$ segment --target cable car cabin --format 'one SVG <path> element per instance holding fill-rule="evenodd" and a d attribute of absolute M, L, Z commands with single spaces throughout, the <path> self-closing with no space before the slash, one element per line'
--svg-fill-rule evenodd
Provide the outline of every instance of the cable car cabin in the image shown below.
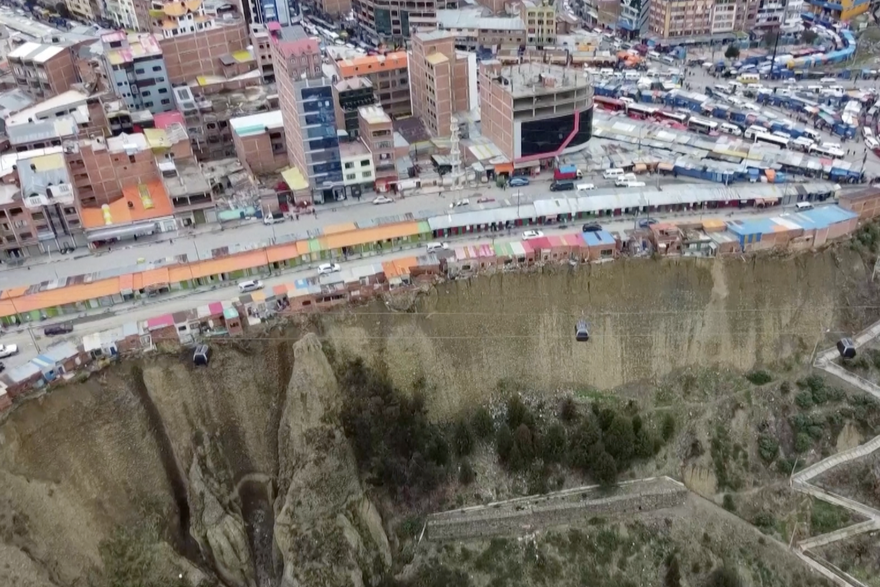
<path fill-rule="evenodd" d="M 837 348 L 839 352 L 841 357 L 847 359 L 851 359 L 855 358 L 856 354 L 856 348 L 854 342 L 849 338 L 842 338 L 837 343 Z"/>
<path fill-rule="evenodd" d="M 211 355 L 211 350 L 209 346 L 204 344 L 200 344 L 195 348 L 193 356 L 193 361 L 194 365 L 199 366 L 207 366 L 209 363 Z"/>
<path fill-rule="evenodd" d="M 582 320 L 577 323 L 576 328 L 576 340 L 580 342 L 585 342 L 590 340 L 590 334 L 587 322 Z"/>

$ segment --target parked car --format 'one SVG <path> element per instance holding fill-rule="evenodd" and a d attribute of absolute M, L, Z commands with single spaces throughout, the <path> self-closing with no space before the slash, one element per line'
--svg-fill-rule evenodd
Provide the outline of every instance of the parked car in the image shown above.
<path fill-rule="evenodd" d="M 277 223 L 283 222 L 286 218 L 282 212 L 273 212 L 271 213 L 267 213 L 263 218 L 263 223 L 266 225 L 271 225 Z"/>
<path fill-rule="evenodd" d="M 523 232 L 522 236 L 523 240 L 529 240 L 543 237 L 544 235 L 543 231 L 539 230 L 529 230 Z"/>
<path fill-rule="evenodd" d="M 640 228 L 646 228 L 659 222 L 655 219 L 651 218 L 645 218 L 639 220 L 638 224 Z"/>
<path fill-rule="evenodd" d="M 485 203 L 494 202 L 495 200 L 494 198 L 490 197 L 482 197 L 478 199 L 477 198 L 477 203 Z"/>
<path fill-rule="evenodd" d="M 341 269 L 340 265 L 335 263 L 326 263 L 318 266 L 318 274 L 329 274 L 335 272 L 339 272 Z"/>
<path fill-rule="evenodd" d="M 53 336 L 67 334 L 73 331 L 73 325 L 68 323 L 64 323 L 46 327 L 44 330 L 44 335 L 49 336 Z"/>
<path fill-rule="evenodd" d="M 463 199 L 452 202 L 449 207 L 452 208 L 460 207 L 469 205 L 469 199 Z"/>
<path fill-rule="evenodd" d="M 521 187 L 529 185 L 529 179 L 523 176 L 515 176 L 509 180 L 509 187 Z"/>
<path fill-rule="evenodd" d="M 586 233 L 587 232 L 597 232 L 602 230 L 602 226 L 597 223 L 587 223 L 589 224 L 584 224 L 582 228 L 582 232 Z"/>
<path fill-rule="evenodd" d="M 258 290 L 263 289 L 263 284 L 261 280 L 249 280 L 241 282 L 237 285 L 241 293 L 246 293 Z"/>
<path fill-rule="evenodd" d="M 380 195 L 373 199 L 372 203 L 375 205 L 388 204 L 393 202 L 393 199 L 389 197 Z"/>
<path fill-rule="evenodd" d="M 14 344 L 8 345 L 0 345 L 0 358 L 5 358 L 9 357 L 18 353 L 18 346 Z"/>
<path fill-rule="evenodd" d="M 426 248 L 429 253 L 436 250 L 448 250 L 449 246 L 447 242 L 431 242 L 426 244 Z"/>

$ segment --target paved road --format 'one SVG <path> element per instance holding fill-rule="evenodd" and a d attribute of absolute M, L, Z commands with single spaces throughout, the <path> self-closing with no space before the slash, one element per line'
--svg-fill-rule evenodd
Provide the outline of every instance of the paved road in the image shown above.
<path fill-rule="evenodd" d="M 290 234 L 305 235 L 310 230 L 336 224 L 362 221 L 428 210 L 438 215 L 448 211 L 452 200 L 468 197 L 473 205 L 478 197 L 492 197 L 499 201 L 506 200 L 512 205 L 516 205 L 519 193 L 523 203 L 548 196 L 551 174 L 546 173 L 526 187 L 503 190 L 487 184 L 453 193 L 408 196 L 391 204 L 374 205 L 367 201 L 352 201 L 320 207 L 316 216 L 301 216 L 299 220 L 268 226 L 256 220 L 251 220 L 240 226 L 232 226 L 221 231 L 219 223 L 205 226 L 202 232 L 194 234 L 180 233 L 157 235 L 161 240 L 150 242 L 130 243 L 93 254 L 82 249 L 80 258 L 58 255 L 40 257 L 22 267 L 0 266 L 0 289 L 33 284 L 60 278 L 91 273 L 102 269 L 132 267 L 143 257 L 147 262 L 178 255 L 187 255 L 189 259 L 196 259 L 200 253 L 204 258 L 213 249 L 227 246 L 231 243 L 255 243 Z M 583 180 L 601 187 L 610 187 L 614 183 L 597 176 Z M 685 183 L 685 179 L 663 178 L 661 184 Z"/>
<path fill-rule="evenodd" d="M 172 294 L 164 298 L 117 305 L 110 308 L 84 313 L 76 322 L 74 333 L 67 337 L 47 338 L 42 335 L 42 329 L 47 324 L 62 321 L 58 319 L 33 324 L 33 329 L 21 328 L 9 331 L 1 337 L 4 344 L 18 344 L 21 350 L 19 354 L 3 361 L 7 368 L 22 364 L 38 354 L 34 341 L 42 351 L 48 346 L 64 340 L 78 341 L 87 334 L 109 329 L 134 321 L 144 320 L 158 315 L 190 309 L 207 303 L 237 298 L 239 293 L 234 283 L 227 287 L 207 288 Z M 291 282 L 297 279 L 317 276 L 314 268 L 301 268 L 263 279 L 266 287 Z M 476 237 L 470 236 L 448 239 L 452 245 L 485 244 L 492 242 L 512 242 L 520 240 L 521 234 L 515 234 L 494 237 L 487 235 Z M 730 220 L 771 217 L 779 214 L 781 210 L 777 208 L 765 211 L 745 210 L 710 215 Z M 603 228 L 609 231 L 622 233 L 634 227 L 634 220 L 629 219 L 603 223 Z M 580 233 L 579 224 L 566 227 L 545 228 L 547 234 Z M 411 256 L 413 249 L 405 249 L 381 256 L 381 260 L 386 260 Z M 349 261 L 344 264 L 352 267 L 374 263 L 377 257 Z M 653 216 L 660 220 L 698 216 L 680 213 Z"/>

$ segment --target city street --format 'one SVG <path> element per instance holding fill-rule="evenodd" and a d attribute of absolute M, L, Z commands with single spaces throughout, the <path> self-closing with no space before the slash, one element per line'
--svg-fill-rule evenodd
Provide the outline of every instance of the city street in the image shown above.
<path fill-rule="evenodd" d="M 225 287 L 207 287 L 170 294 L 159 299 L 152 299 L 117 305 L 113 307 L 87 312 L 86 317 L 75 321 L 74 333 L 64 337 L 45 337 L 41 331 L 49 323 L 70 320 L 58 319 L 31 324 L 32 328 L 21 327 L 8 329 L 2 338 L 3 344 L 18 344 L 20 353 L 3 361 L 7 368 L 22 364 L 39 354 L 35 341 L 40 351 L 63 340 L 79 341 L 85 335 L 168 313 L 190 309 L 207 303 L 237 298 L 239 294 L 236 284 L 232 283 Z M 467 236 L 449 239 L 450 245 L 455 246 L 521 241 L 521 233 L 515 232 L 509 235 L 494 236 L 486 235 L 477 237 Z M 707 214 L 706 217 L 720 218 L 726 221 L 772 217 L 784 211 L 779 208 L 758 211 L 753 209 Z M 262 279 L 266 287 L 268 287 L 318 275 L 315 268 L 300 268 Z M 343 264 L 347 267 L 354 267 L 413 255 L 418 249 L 407 248 L 384 255 L 353 259 Z M 634 228 L 634 219 L 627 219 L 601 223 L 604 230 L 621 233 Z M 564 227 L 549 227 L 545 229 L 546 235 L 579 234 L 582 225 L 578 222 Z M 704 217 L 681 213 L 673 215 L 656 214 L 652 216 L 660 221 L 688 217 Z"/>
<path fill-rule="evenodd" d="M 467 198 L 475 205 L 478 198 L 487 197 L 517 205 L 517 194 L 521 194 L 521 203 L 548 197 L 552 173 L 546 172 L 527 186 L 502 190 L 490 184 L 445 193 L 408 196 L 390 204 L 374 205 L 367 200 L 359 202 L 352 200 L 317 207 L 317 216 L 303 215 L 300 219 L 267 226 L 255 218 L 241 225 L 229 224 L 222 229 L 218 223 L 200 227 L 201 231 L 194 234 L 181 232 L 158 235 L 158 239 L 151 242 L 125 242 L 118 247 L 90 254 L 84 249 L 75 252 L 80 256 L 60 255 L 44 256 L 33 260 L 24 266 L 0 265 L 0 289 L 27 285 L 114 268 L 134 267 L 140 258 L 148 262 L 177 255 L 187 255 L 190 260 L 207 255 L 213 249 L 238 244 L 265 242 L 273 238 L 293 234 L 309 239 L 308 231 L 336 224 L 349 223 L 425 211 L 438 215 L 448 212 L 450 203 L 458 199 Z M 613 187 L 613 181 L 590 176 L 582 180 L 600 187 Z M 674 178 L 663 178 L 660 183 L 666 185 L 685 182 Z M 463 206 L 456 211 L 467 210 Z"/>

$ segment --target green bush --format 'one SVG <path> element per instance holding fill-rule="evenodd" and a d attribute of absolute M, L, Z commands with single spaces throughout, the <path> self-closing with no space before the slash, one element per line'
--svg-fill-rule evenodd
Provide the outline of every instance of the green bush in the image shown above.
<path fill-rule="evenodd" d="M 668 559 L 666 572 L 664 578 L 664 587 L 681 587 L 681 573 L 680 573 L 678 557 L 673 553 Z"/>
<path fill-rule="evenodd" d="M 813 395 L 809 390 L 805 390 L 798 393 L 795 397 L 795 404 L 802 409 L 807 409 L 811 408 L 814 404 Z"/>
<path fill-rule="evenodd" d="M 594 477 L 601 485 L 608 486 L 613 485 L 616 481 L 618 471 L 615 459 L 607 452 L 603 450 L 594 457 L 592 465 L 591 472 Z"/>
<path fill-rule="evenodd" d="M 758 437 L 758 447 L 761 458 L 768 464 L 774 460 L 778 454 L 779 444 L 777 440 L 771 436 L 763 434 Z"/>
<path fill-rule="evenodd" d="M 798 433 L 795 437 L 794 445 L 794 449 L 797 453 L 801 453 L 805 452 L 809 449 L 812 444 L 811 438 L 808 434 L 804 433 Z"/>
<path fill-rule="evenodd" d="M 566 429 L 558 423 L 554 423 L 548 429 L 541 442 L 541 456 L 544 461 L 548 463 L 557 463 L 561 462 L 565 455 L 567 442 L 566 433 Z"/>
<path fill-rule="evenodd" d="M 472 428 L 477 437 L 483 440 L 487 439 L 494 433 L 494 425 L 492 417 L 489 412 L 485 407 L 479 407 L 474 414 L 472 420 Z"/>
<path fill-rule="evenodd" d="M 760 386 L 772 382 L 772 377 L 768 372 L 761 370 L 755 370 L 745 375 L 746 377 L 752 384 Z"/>
<path fill-rule="evenodd" d="M 742 587 L 742 582 L 736 570 L 725 566 L 715 569 L 709 576 L 705 585 L 707 587 Z"/>
<path fill-rule="evenodd" d="M 560 402 L 559 415 L 560 419 L 565 422 L 568 423 L 574 422 L 579 416 L 577 405 L 573 398 L 567 397 Z"/>
<path fill-rule="evenodd" d="M 534 428 L 534 417 L 528 408 L 523 402 L 521 398 L 517 395 L 512 395 L 507 402 L 507 423 L 511 430 L 515 430 L 521 425 L 525 425 L 530 428 Z"/>
<path fill-rule="evenodd" d="M 786 394 L 790 393 L 791 389 L 791 383 L 788 381 L 783 381 L 780 385 L 779 389 L 780 393 L 785 394 Z"/>
<path fill-rule="evenodd" d="M 722 507 L 726 510 L 731 512 L 735 512 L 736 508 L 734 500 L 732 494 L 724 494 L 722 503 Z"/>
<path fill-rule="evenodd" d="M 849 520 L 849 514 L 841 507 L 818 500 L 814 500 L 811 513 L 811 532 L 815 535 L 834 531 L 846 525 Z"/>
<path fill-rule="evenodd" d="M 633 431 L 631 419 L 625 417 L 621 415 L 615 415 L 602 436 L 606 451 L 613 457 L 618 464 L 625 466 L 634 455 L 635 447 L 635 435 Z"/>
<path fill-rule="evenodd" d="M 776 522 L 775 518 L 772 514 L 765 512 L 760 512 L 754 517 L 753 524 L 760 529 L 765 530 L 769 530 L 774 527 Z"/>

